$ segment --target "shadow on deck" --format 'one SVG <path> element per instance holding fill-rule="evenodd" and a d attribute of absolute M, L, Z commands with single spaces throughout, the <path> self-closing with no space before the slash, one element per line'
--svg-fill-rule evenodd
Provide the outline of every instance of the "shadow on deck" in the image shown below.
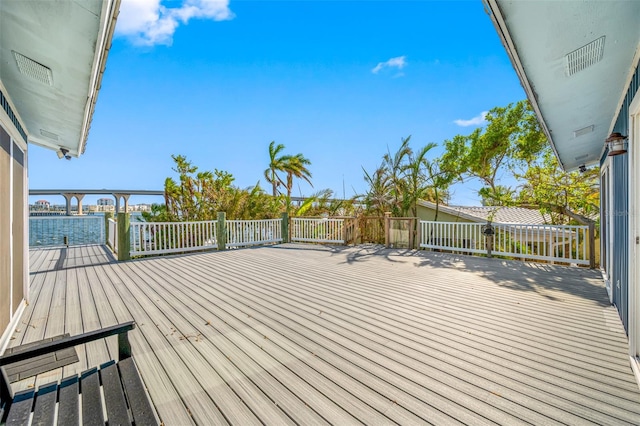
<path fill-rule="evenodd" d="M 379 249 L 375 247 L 332 247 L 287 245 L 146 259 L 116 263 L 103 246 L 31 250 L 31 299 L 11 346 L 68 332 L 76 334 L 132 319 L 139 325 L 131 334 L 133 354 L 161 419 L 167 424 L 343 424 L 498 423 L 637 424 L 640 417 L 640 391 L 629 366 L 627 340 L 614 308 L 610 306 L 599 274 L 590 270 L 424 252 Z M 115 341 L 84 346 L 79 351 L 80 363 L 37 377 L 40 385 L 105 361 L 115 352 Z M 16 390 L 34 385 L 34 380 L 15 383 Z"/>

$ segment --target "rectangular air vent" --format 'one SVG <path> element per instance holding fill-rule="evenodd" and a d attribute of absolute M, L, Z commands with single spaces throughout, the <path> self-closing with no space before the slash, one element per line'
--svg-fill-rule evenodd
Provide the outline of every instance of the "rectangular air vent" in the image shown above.
<path fill-rule="evenodd" d="M 42 129 L 40 129 L 40 131 L 41 135 L 46 137 L 57 141 L 59 138 L 60 137 L 56 134 L 46 130 Z"/>
<path fill-rule="evenodd" d="M 570 76 L 591 66 L 598 62 L 602 59 L 605 40 L 605 36 L 603 36 L 566 55 L 566 67 L 567 75 Z"/>
<path fill-rule="evenodd" d="M 589 154 L 584 154 L 576 157 L 574 157 L 576 161 L 584 160 L 585 159 L 589 157 Z"/>
<path fill-rule="evenodd" d="M 594 125 L 590 125 L 590 126 L 585 127 L 574 131 L 574 138 L 580 137 L 590 133 L 593 132 L 594 128 Z"/>
<path fill-rule="evenodd" d="M 48 85 L 53 86 L 52 72 L 51 69 L 15 51 L 11 51 L 14 55 L 19 71 L 24 75 Z"/>

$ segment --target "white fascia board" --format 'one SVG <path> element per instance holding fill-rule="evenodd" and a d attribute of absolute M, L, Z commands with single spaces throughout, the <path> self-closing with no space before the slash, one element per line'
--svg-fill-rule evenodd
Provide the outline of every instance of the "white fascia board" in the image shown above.
<path fill-rule="evenodd" d="M 538 104 L 536 94 L 529 81 L 510 34 L 497 0 L 483 0 L 485 4 L 485 10 L 490 17 L 502 42 L 524 90 L 538 118 L 538 120 L 555 154 L 562 169 L 566 170 L 557 150 Z"/>
<path fill-rule="evenodd" d="M 486 223 L 486 220 L 457 210 L 445 205 L 441 204 L 438 206 L 438 210 L 442 212 L 459 218 L 468 220 L 472 222 L 481 223 Z M 425 200 L 418 200 L 418 205 L 435 210 L 436 204 L 432 202 Z"/>
<path fill-rule="evenodd" d="M 92 67 L 90 84 L 88 90 L 89 90 L 84 114 L 77 156 L 82 155 L 86 148 L 86 144 L 91 123 L 106 64 L 107 59 L 116 25 L 117 16 L 119 12 L 120 0 L 109 0 L 103 2 L 103 7 L 102 16 L 104 16 L 104 21 L 101 26 Z"/>
<path fill-rule="evenodd" d="M 628 90 L 633 78 L 636 69 L 640 63 L 640 43 L 636 49 L 630 69 L 621 94 L 619 101 L 608 132 L 610 134 L 613 132 L 615 124 L 618 119 L 620 111 L 622 107 L 627 94 Z M 602 155 L 604 152 L 604 144 L 603 148 Z"/>
<path fill-rule="evenodd" d="M 57 151 L 61 148 L 66 148 L 58 143 L 51 141 L 50 141 L 30 135 L 27 141 L 31 144 L 37 145 L 41 147 Z M 71 154 L 71 151 L 68 153 Z"/>

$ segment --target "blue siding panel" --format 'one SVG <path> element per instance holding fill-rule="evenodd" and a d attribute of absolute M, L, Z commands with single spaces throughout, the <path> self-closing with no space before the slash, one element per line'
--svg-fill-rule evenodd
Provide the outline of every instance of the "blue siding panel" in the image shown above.
<path fill-rule="evenodd" d="M 613 235 L 608 237 L 613 239 L 612 255 L 613 259 L 610 277 L 612 286 L 613 302 L 617 308 L 625 329 L 628 333 L 628 303 L 629 283 L 628 276 L 629 266 L 628 262 L 629 250 L 629 201 L 628 196 L 629 180 L 628 155 L 620 155 L 613 158 L 611 169 L 611 178 L 613 183 L 612 193 L 613 201 L 610 212 L 602 212 L 603 215 L 609 214 L 613 224 Z M 629 135 L 629 107 L 638 89 L 640 82 L 639 68 L 637 68 L 628 88 L 613 130 L 624 135 Z"/>

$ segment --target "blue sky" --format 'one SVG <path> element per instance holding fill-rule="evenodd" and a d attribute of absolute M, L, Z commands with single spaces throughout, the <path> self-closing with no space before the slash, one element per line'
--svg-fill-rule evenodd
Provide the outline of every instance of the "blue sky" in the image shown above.
<path fill-rule="evenodd" d="M 58 160 L 54 152 L 33 146 L 29 150 L 30 188 L 162 189 L 165 177 L 173 176 L 171 154 L 183 154 L 202 170 L 223 169 L 233 174 L 240 188 L 258 183 L 268 189 L 262 173 L 267 166 L 269 141 L 285 144 L 287 154 L 301 153 L 311 160 L 314 189 L 301 181 L 293 195 L 308 195 L 319 189 L 331 188 L 339 198 L 365 192 L 362 167 L 373 172 L 385 151 L 397 149 L 402 138 L 411 135 L 414 149 L 433 141 L 439 145 L 457 134 L 467 134 L 482 123 L 482 112 L 526 97 L 481 1 L 216 1 L 194 0 L 162 2 L 155 0 L 124 0 L 84 156 L 70 161 Z M 452 204 L 479 205 L 476 182 L 454 186 Z M 132 198 L 133 203 L 155 201 L 141 197 Z M 86 197 L 85 202 L 94 202 L 97 197 Z M 433 156 L 440 154 L 440 148 L 432 150 Z"/>

